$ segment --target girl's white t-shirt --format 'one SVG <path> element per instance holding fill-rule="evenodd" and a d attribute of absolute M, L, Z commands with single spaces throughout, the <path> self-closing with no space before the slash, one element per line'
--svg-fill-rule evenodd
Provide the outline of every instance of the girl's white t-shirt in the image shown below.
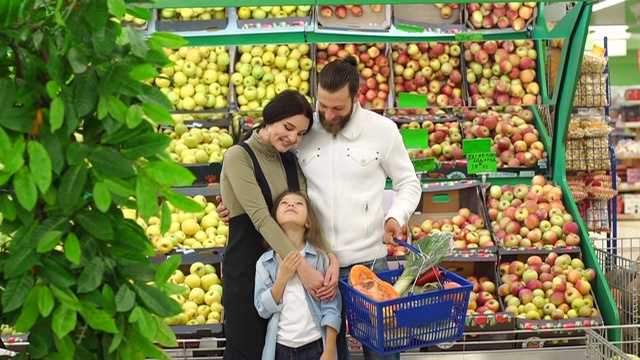
<path fill-rule="evenodd" d="M 277 343 L 293 348 L 299 347 L 320 339 L 322 335 L 313 318 L 306 299 L 306 295 L 304 287 L 296 273 L 287 282 L 282 298 L 283 307 L 280 313 L 277 335 Z M 304 249 L 301 253 L 304 257 Z"/>

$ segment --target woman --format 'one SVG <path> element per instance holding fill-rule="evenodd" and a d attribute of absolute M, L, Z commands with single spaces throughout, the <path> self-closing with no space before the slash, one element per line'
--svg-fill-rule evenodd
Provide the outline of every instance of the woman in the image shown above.
<path fill-rule="evenodd" d="M 295 156 L 289 151 L 297 144 L 312 125 L 313 110 L 303 95 L 295 91 L 284 91 L 273 98 L 263 110 L 263 123 L 246 136 L 246 141 L 232 147 L 226 152 L 221 177 L 221 195 L 230 214 L 229 237 L 222 268 L 224 285 L 223 300 L 225 308 L 225 327 L 226 347 L 223 358 L 233 360 L 260 360 L 266 334 L 267 321 L 259 316 L 253 304 L 256 262 L 265 250 L 263 240 L 283 258 L 295 248 L 270 213 L 274 200 L 285 191 L 306 191 L 306 183 Z M 308 262 L 302 261 L 297 271 L 304 286 L 312 293 L 323 285 L 324 278 L 321 273 L 310 266 Z M 336 279 L 340 268 L 334 254 L 329 254 L 331 264 L 330 271 Z"/>

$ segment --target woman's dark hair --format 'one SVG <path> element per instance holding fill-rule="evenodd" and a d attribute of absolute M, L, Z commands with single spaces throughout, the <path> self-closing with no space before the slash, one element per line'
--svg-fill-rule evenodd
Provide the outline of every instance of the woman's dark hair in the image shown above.
<path fill-rule="evenodd" d="M 338 91 L 348 84 L 349 93 L 351 97 L 355 97 L 357 95 L 359 88 L 360 75 L 357 66 L 357 60 L 352 56 L 348 56 L 343 59 L 335 60 L 325 66 L 318 75 L 318 83 L 321 88 L 331 93 Z"/>
<path fill-rule="evenodd" d="M 310 120 L 307 131 L 311 129 L 313 122 L 313 109 L 308 101 L 303 94 L 295 90 L 285 90 L 270 100 L 268 104 L 264 107 L 263 114 L 263 119 L 260 125 L 248 131 L 242 140 L 244 141 L 251 137 L 253 131 L 260 129 L 268 124 L 273 124 L 293 116 L 299 115 L 303 115 Z"/>

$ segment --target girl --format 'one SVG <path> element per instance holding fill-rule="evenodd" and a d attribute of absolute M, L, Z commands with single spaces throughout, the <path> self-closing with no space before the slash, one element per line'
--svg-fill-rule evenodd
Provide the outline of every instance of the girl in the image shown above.
<path fill-rule="evenodd" d="M 306 183 L 296 158 L 290 151 L 311 127 L 313 111 L 305 97 L 297 91 L 287 90 L 277 95 L 264 107 L 262 124 L 246 136 L 245 141 L 232 147 L 226 152 L 221 175 L 221 194 L 230 213 L 228 245 L 225 252 L 222 269 L 225 285 L 223 300 L 225 307 L 225 325 L 226 347 L 223 359 L 234 360 L 255 360 L 261 357 L 268 322 L 259 316 L 253 303 L 256 260 L 265 252 L 263 244 L 264 240 L 283 257 L 295 249 L 269 212 L 276 197 L 287 190 L 306 191 Z M 314 289 L 322 287 L 324 280 L 322 274 L 303 260 L 297 270 L 304 287 Z M 329 254 L 332 264 L 333 278 L 337 279 L 339 266 L 334 254 Z"/>
<path fill-rule="evenodd" d="M 295 248 L 283 259 L 272 250 L 263 254 L 256 264 L 255 295 L 254 302 L 260 316 L 269 320 L 262 360 L 296 359 L 301 360 L 336 360 L 336 338 L 341 324 L 340 307 L 340 296 L 336 296 L 332 301 L 319 301 L 313 298 L 302 285 L 296 271 L 301 262 L 306 261 L 315 268 L 325 273 L 330 261 L 326 254 L 329 249 L 323 235 L 316 215 L 307 198 L 303 193 L 289 191 L 280 196 L 275 203 L 273 216 Z"/>

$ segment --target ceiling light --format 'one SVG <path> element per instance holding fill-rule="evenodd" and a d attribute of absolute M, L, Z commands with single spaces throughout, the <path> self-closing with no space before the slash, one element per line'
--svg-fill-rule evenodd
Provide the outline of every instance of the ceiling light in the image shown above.
<path fill-rule="evenodd" d="M 593 12 L 597 11 L 625 2 L 625 0 L 607 0 L 594 4 L 592 10 Z"/>

